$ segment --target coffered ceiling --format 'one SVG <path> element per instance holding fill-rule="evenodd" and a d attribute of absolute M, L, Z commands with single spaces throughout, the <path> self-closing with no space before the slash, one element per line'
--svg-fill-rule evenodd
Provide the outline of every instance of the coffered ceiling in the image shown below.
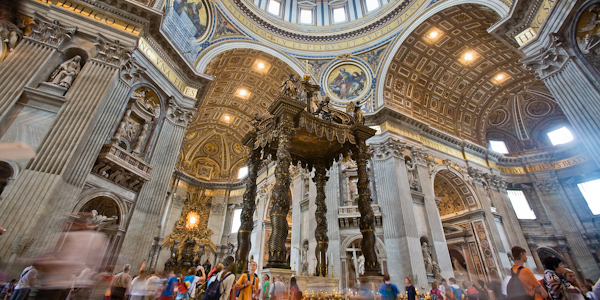
<path fill-rule="evenodd" d="M 241 143 L 242 138 L 251 128 L 250 122 L 257 112 L 262 115 L 267 114 L 267 109 L 277 95 L 280 85 L 291 73 L 295 73 L 287 64 L 273 56 L 260 51 L 249 49 L 235 49 L 222 52 L 213 58 L 205 71 L 207 75 L 213 76 L 214 80 L 201 106 L 191 122 L 183 145 L 179 167 L 189 174 L 201 180 L 215 182 L 237 181 L 238 169 L 243 167 L 247 150 Z"/>
<path fill-rule="evenodd" d="M 522 141 L 529 139 L 531 131 L 545 118 L 551 115 L 562 115 L 555 102 L 540 81 L 518 61 L 521 57 L 515 48 L 506 45 L 486 31 L 489 27 L 499 20 L 499 16 L 493 11 L 483 6 L 467 4 L 452 7 L 434 15 L 422 24 L 407 37 L 396 53 L 385 77 L 384 96 L 384 104 L 390 107 L 429 124 L 433 127 L 487 147 L 488 130 L 492 129 L 495 135 L 511 139 L 515 144 L 515 150 L 525 148 Z M 529 101 L 537 101 L 543 113 L 525 114 Z"/>

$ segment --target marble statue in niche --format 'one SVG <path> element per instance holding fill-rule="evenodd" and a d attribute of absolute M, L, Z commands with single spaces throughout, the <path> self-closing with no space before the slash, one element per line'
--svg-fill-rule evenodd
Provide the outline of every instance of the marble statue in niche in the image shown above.
<path fill-rule="evenodd" d="M 405 156 L 405 163 L 407 170 L 407 175 L 409 183 L 409 187 L 414 190 L 418 191 L 419 189 L 419 181 L 417 172 L 416 167 L 417 169 L 416 165 L 411 158 L 407 156 L 406 158 Z"/>
<path fill-rule="evenodd" d="M 433 261 L 431 253 L 427 243 L 423 242 L 421 247 L 425 266 L 426 272 L 426 274 L 433 274 Z"/>
<path fill-rule="evenodd" d="M 301 259 L 301 275 L 303 274 L 308 275 L 308 243 L 306 240 L 301 251 L 302 258 Z"/>
<path fill-rule="evenodd" d="M 358 258 L 358 274 L 363 275 L 365 271 L 365 259 L 364 255 L 361 254 Z"/>
<path fill-rule="evenodd" d="M 78 54 L 72 58 L 64 62 L 55 69 L 53 73 L 52 73 L 48 82 L 52 83 L 52 84 L 64 87 L 68 89 L 72 84 L 77 75 L 80 73 L 81 67 L 81 58 Z"/>
<path fill-rule="evenodd" d="M 461 264 L 457 259 L 458 258 L 452 258 L 452 263 L 454 271 L 458 273 L 459 275 L 463 275 L 467 273 L 467 271 Z"/>

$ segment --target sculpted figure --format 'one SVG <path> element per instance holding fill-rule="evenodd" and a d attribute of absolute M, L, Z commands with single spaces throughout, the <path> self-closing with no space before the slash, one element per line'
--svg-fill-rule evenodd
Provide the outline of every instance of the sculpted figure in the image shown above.
<path fill-rule="evenodd" d="M 80 67 L 81 57 L 77 55 L 71 59 L 66 61 L 59 66 L 52 74 L 49 81 L 53 84 L 69 88 L 73 82 L 76 76 L 79 74 L 81 66 Z"/>
<path fill-rule="evenodd" d="M 357 123 L 363 125 L 365 120 L 364 121 L 364 116 L 362 110 L 362 109 L 358 101 L 357 101 L 354 107 L 354 116 Z"/>
<path fill-rule="evenodd" d="M 296 94 L 296 89 L 295 82 L 298 80 L 294 78 L 294 74 L 290 74 L 289 78 L 284 81 L 280 87 L 281 89 L 281 93 L 285 94 L 291 98 L 295 98 Z"/>
<path fill-rule="evenodd" d="M 426 242 L 423 242 L 422 245 L 422 253 L 423 255 L 426 272 L 426 274 L 432 274 L 433 272 L 433 261 L 428 246 Z"/>
<path fill-rule="evenodd" d="M 433 277 L 437 280 L 442 280 L 441 269 L 436 261 L 434 261 L 432 262 L 433 268 Z"/>
<path fill-rule="evenodd" d="M 460 275 L 466 274 L 467 271 L 463 268 L 459 261 L 455 258 L 452 258 L 452 263 L 454 267 L 454 270 Z"/>
<path fill-rule="evenodd" d="M 358 273 L 361 275 L 363 275 L 365 271 L 365 259 L 364 255 L 361 254 L 358 259 Z"/>

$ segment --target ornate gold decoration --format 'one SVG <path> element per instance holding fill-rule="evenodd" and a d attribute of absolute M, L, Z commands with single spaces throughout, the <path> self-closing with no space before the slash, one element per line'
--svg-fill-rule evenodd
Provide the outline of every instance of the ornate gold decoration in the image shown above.
<path fill-rule="evenodd" d="M 205 249 L 200 249 L 199 245 L 205 245 L 205 247 L 210 247 L 216 251 L 216 247 L 210 239 L 210 237 L 213 232 L 207 228 L 210 209 L 209 205 L 212 197 L 206 195 L 203 188 L 190 187 L 188 193 L 188 197 L 184 205 L 179 219 L 176 223 L 171 234 L 166 237 L 163 245 L 173 249 L 176 244 L 179 244 L 176 250 L 174 260 L 174 266 L 178 266 L 182 261 L 182 255 L 187 249 L 181 244 L 187 241 L 193 241 L 195 245 L 192 252 L 196 254 Z M 191 217 L 197 218 L 193 227 Z"/>

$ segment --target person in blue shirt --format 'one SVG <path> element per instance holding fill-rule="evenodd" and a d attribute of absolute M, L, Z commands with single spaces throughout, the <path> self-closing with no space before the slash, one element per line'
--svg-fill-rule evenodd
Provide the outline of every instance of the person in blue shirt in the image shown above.
<path fill-rule="evenodd" d="M 459 300 L 463 299 L 462 298 L 463 291 L 457 283 L 455 278 L 449 278 L 450 285 L 450 289 L 452 290 L 454 297 L 454 299 Z"/>
<path fill-rule="evenodd" d="M 172 300 L 173 298 L 173 293 L 174 289 L 177 285 L 178 281 L 177 277 L 175 277 L 173 270 L 170 270 L 167 275 L 166 286 L 162 294 L 161 299 L 164 300 Z"/>
<path fill-rule="evenodd" d="M 380 286 L 379 293 L 382 297 L 381 300 L 396 300 L 399 293 L 398 287 L 390 282 L 390 275 L 386 273 L 385 275 L 384 273 L 384 283 Z"/>

